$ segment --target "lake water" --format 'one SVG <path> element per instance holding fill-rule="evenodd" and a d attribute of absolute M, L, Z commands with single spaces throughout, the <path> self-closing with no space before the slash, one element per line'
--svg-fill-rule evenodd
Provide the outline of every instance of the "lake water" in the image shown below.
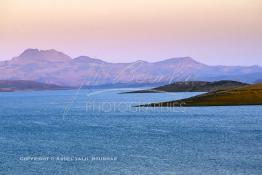
<path fill-rule="evenodd" d="M 139 108 L 131 107 L 137 104 L 170 100 L 196 95 L 198 93 L 132 94 L 119 94 L 123 89 L 113 90 L 82 90 L 26 92 L 0 93 L 0 175 L 7 175 L 100 175 L 206 175 L 220 174 L 237 175 L 262 175 L 262 106 L 223 107 L 155 108 Z"/>

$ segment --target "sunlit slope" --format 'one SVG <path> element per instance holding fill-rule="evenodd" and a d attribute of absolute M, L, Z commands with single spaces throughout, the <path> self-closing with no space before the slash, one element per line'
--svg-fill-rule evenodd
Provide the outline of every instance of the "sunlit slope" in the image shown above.
<path fill-rule="evenodd" d="M 262 83 L 258 83 L 260 84 L 249 85 L 229 90 L 221 91 L 217 91 L 204 94 L 188 98 L 175 101 L 164 102 L 154 103 L 143 105 L 140 106 L 144 106 L 168 107 L 177 106 L 224 106 L 245 105 L 262 105 Z"/>

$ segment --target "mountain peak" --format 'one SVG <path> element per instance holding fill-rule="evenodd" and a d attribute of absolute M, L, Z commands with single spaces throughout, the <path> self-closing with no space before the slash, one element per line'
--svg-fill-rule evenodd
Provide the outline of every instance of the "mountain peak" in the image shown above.
<path fill-rule="evenodd" d="M 186 62 L 184 61 L 189 62 L 196 62 L 193 58 L 189 57 L 173 57 L 175 58 L 170 58 L 162 61 L 175 62 L 182 62 L 180 61 Z"/>
<path fill-rule="evenodd" d="M 171 58 L 161 61 L 155 63 L 162 63 L 167 64 L 165 63 L 174 64 L 181 64 L 179 63 L 186 64 L 198 64 L 205 65 L 203 64 L 199 62 L 198 62 L 192 58 L 190 57 L 174 57 L 176 58 Z"/>
<path fill-rule="evenodd" d="M 19 57 L 29 57 L 39 55 L 40 52 L 39 49 L 34 49 L 30 48 L 28 49 L 27 49 L 20 54 Z"/>
<path fill-rule="evenodd" d="M 86 56 L 79 56 L 79 57 L 72 59 L 75 61 L 73 62 L 82 63 L 107 63 L 105 61 L 98 59 L 93 58 Z"/>
<path fill-rule="evenodd" d="M 68 56 L 61 52 L 54 50 L 55 49 L 45 50 L 33 49 L 29 48 L 31 49 L 27 49 L 21 54 L 17 57 L 14 58 L 14 60 L 32 61 L 41 60 L 41 61 L 58 62 L 63 62 L 71 60 L 71 57 Z"/>

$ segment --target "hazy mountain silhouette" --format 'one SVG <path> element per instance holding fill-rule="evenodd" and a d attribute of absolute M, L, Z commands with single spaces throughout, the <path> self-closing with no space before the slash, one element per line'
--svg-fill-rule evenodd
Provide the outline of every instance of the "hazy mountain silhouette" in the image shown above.
<path fill-rule="evenodd" d="M 128 63 L 111 63 L 86 56 L 81 56 L 74 59 L 64 53 L 53 50 L 49 50 L 27 49 L 20 55 L 10 60 L 0 62 L 0 80 L 31 80 L 46 83 L 50 83 L 59 85 L 74 86 L 84 85 L 89 86 L 112 84 L 146 84 L 159 83 L 165 84 L 178 81 L 212 81 L 226 79 L 235 80 L 245 82 L 254 82 L 261 78 L 262 72 L 262 67 L 256 66 L 250 66 L 246 67 L 242 66 L 209 66 L 199 62 L 189 57 L 176 58 L 172 58 L 156 62 L 151 62 L 139 61 Z"/>
<path fill-rule="evenodd" d="M 71 88 L 59 86 L 54 84 L 50 84 L 42 83 L 26 80 L 0 80 L 0 92 L 4 92 L 21 91 L 25 91 L 42 90 L 62 90 L 69 89 Z"/>

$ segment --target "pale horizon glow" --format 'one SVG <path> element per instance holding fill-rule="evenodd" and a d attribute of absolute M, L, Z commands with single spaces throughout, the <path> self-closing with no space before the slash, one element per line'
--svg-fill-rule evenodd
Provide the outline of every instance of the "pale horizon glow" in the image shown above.
<path fill-rule="evenodd" d="M 55 49 L 63 52 L 74 58 L 81 55 L 85 55 L 111 62 L 129 62 L 139 60 L 143 60 L 151 62 L 173 57 L 188 56 L 206 64 L 215 65 L 262 65 L 262 0 L 155 0 L 1 0 L 0 5 L 0 60 L 6 60 L 16 56 L 28 48 L 49 49 Z"/>

